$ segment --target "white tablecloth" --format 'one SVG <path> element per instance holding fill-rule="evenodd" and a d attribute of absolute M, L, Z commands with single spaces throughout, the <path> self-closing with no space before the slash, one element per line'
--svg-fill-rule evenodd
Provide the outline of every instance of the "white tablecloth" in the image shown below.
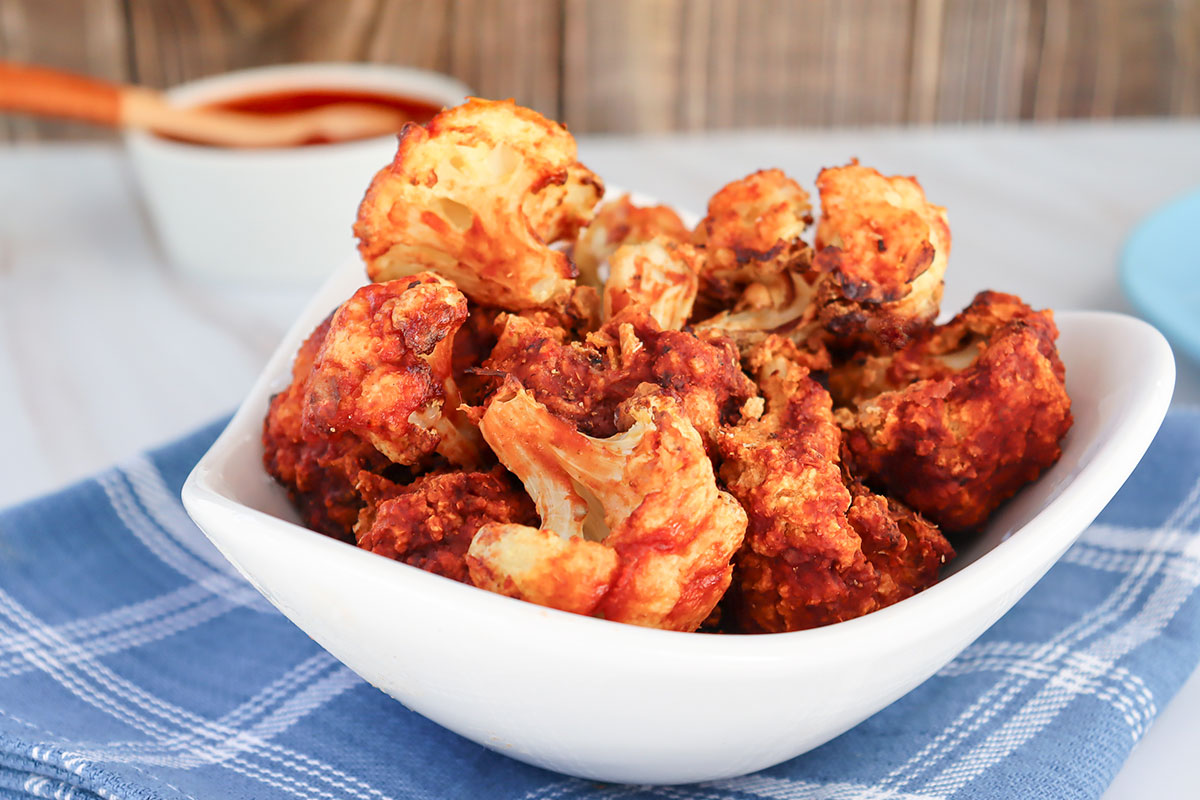
<path fill-rule="evenodd" d="M 235 407 L 312 287 L 265 289 L 201 285 L 176 276 L 162 261 L 121 150 L 112 145 L 56 145 L 0 148 L 0 448 L 0 506 L 45 492 L 149 446 L 163 443 Z M 822 168 L 855 156 L 887 173 L 917 174 L 931 199 L 949 208 L 954 241 L 944 308 L 958 309 L 983 287 L 1015 292 L 1037 307 L 1130 310 L 1117 285 L 1116 264 L 1122 240 L 1141 217 L 1200 182 L 1200 122 L 1153 122 L 1043 127 L 747 133 L 651 138 L 588 137 L 580 140 L 580 158 L 612 184 L 634 188 L 678 207 L 702 210 L 708 196 L 725 182 L 759 168 L 777 165 L 806 183 Z M 1200 671 L 1159 718 L 1105 797 L 1109 799 L 1200 796 L 1200 728 Z M 1200 403 L 1200 367 L 1180 356 L 1176 402 Z"/>

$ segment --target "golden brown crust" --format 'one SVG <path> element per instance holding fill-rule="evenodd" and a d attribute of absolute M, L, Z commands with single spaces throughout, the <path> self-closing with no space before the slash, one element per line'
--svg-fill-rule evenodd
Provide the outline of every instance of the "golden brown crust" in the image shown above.
<path fill-rule="evenodd" d="M 499 341 L 483 369 L 498 376 L 511 375 L 556 415 L 590 436 L 607 437 L 617 432 L 618 407 L 643 383 L 656 384 L 680 400 L 685 414 L 709 442 L 720 424 L 737 419 L 743 403 L 758 392 L 739 366 L 737 352 L 731 343 L 717 336 L 704 340 L 683 331 L 662 331 L 648 316 L 633 314 L 613 320 L 583 342 L 570 342 L 562 329 L 548 327 L 519 317 L 507 317 Z"/>
<path fill-rule="evenodd" d="M 893 508 L 845 474 L 839 461 L 840 432 L 834 421 L 830 396 L 800 366 L 779 355 L 765 357 L 758 376 L 768 403 L 764 417 L 723 430 L 717 442 L 722 460 L 721 477 L 746 510 L 750 521 L 743 547 L 738 556 L 731 606 L 737 630 L 749 633 L 799 630 L 860 616 L 896 601 L 935 582 L 939 565 L 953 552 L 934 528 L 900 507 Z M 772 351 L 787 352 L 782 345 Z"/>
<path fill-rule="evenodd" d="M 324 436 L 347 431 L 366 440 L 395 463 L 413 466 L 437 449 L 456 463 L 468 466 L 479 459 L 459 451 L 472 449 L 469 443 L 459 447 L 455 439 L 460 438 L 447 416 L 457 408 L 457 391 L 450 380 L 453 336 L 467 317 L 466 299 L 449 282 L 428 273 L 394 281 L 365 285 L 336 311 L 308 379 L 304 407 L 304 425 L 310 432 Z"/>
<path fill-rule="evenodd" d="M 508 472 L 497 467 L 488 472 L 451 472 L 426 475 L 407 485 L 395 484 L 368 473 L 359 474 L 357 487 L 367 501 L 359 516 L 354 530 L 358 547 L 461 582 L 469 582 L 465 556 L 473 538 L 483 525 L 494 523 L 536 524 L 537 518 L 532 501 Z"/>
<path fill-rule="evenodd" d="M 1057 333 L 1050 312 L 1034 312 L 1010 294 L 981 293 L 968 309 L 946 325 L 932 331 L 897 355 L 881 380 L 875 375 L 855 393 L 842 386 L 842 391 L 858 400 L 857 412 L 843 411 L 839 420 L 847 430 L 846 451 L 858 473 L 953 533 L 977 528 L 1006 499 L 1056 461 L 1061 453 L 1060 442 L 1072 423 L 1063 367 L 1053 343 Z M 964 368 L 955 362 L 956 351 L 964 351 L 970 360 Z M 895 383 L 900 386 L 866 398 L 861 395 Z"/>
<path fill-rule="evenodd" d="M 709 200 L 707 215 L 693 231 L 693 242 L 703 248 L 704 258 L 695 317 L 702 319 L 732 308 L 740 299 L 747 286 L 754 283 L 774 283 L 784 271 L 805 272 L 811 264 L 812 250 L 801 236 L 812 221 L 809 194 L 777 168 L 759 171 L 726 185 Z"/>
<path fill-rule="evenodd" d="M 348 432 L 326 435 L 306 429 L 303 425 L 303 408 L 307 379 L 330 325 L 331 315 L 316 328 L 300 347 L 293 364 L 291 385 L 272 398 L 264 422 L 262 439 L 264 468 L 271 476 L 286 487 L 292 503 L 297 506 L 307 527 L 347 541 L 353 541 L 352 529 L 363 502 L 355 487 L 355 478 L 362 469 L 383 470 L 389 461 L 367 442 Z"/>
<path fill-rule="evenodd" d="M 861 539 L 863 555 L 875 570 L 877 579 L 873 598 L 878 609 L 893 604 L 935 584 L 938 580 L 941 568 L 955 556 L 953 548 L 935 525 L 898 501 L 872 492 L 847 473 L 846 482 L 854 498 L 846 518 Z"/>
<path fill-rule="evenodd" d="M 371 280 L 384 281 L 423 271 L 434 271 L 452 280 L 460 290 L 477 303 L 511 309 L 550 308 L 562 303 L 574 286 L 575 269 L 567 255 L 548 246 L 555 241 L 571 238 L 590 218 L 592 208 L 604 191 L 598 178 L 575 160 L 575 142 L 564 127 L 510 101 L 473 100 L 442 112 L 424 126 L 405 125 L 394 161 L 375 176 L 359 209 L 355 230 Z"/>
<path fill-rule="evenodd" d="M 954 552 L 933 521 L 955 530 L 977 526 L 1001 502 L 1055 460 L 1071 419 L 1052 317 L 1008 295 L 985 293 L 949 324 L 934 328 L 951 241 L 945 210 L 928 202 L 915 178 L 883 175 L 854 161 L 817 176 L 823 214 L 811 248 L 803 235 L 813 220 L 808 193 L 779 170 L 762 170 L 722 187 L 693 232 L 666 206 L 639 208 L 626 195 L 593 210 L 604 187 L 576 158 L 575 142 L 562 126 L 509 102 L 471 101 L 403 131 L 394 161 L 375 176 L 354 225 L 373 285 L 361 289 L 300 347 L 289 388 L 272 399 L 263 429 L 264 465 L 286 488 L 308 525 L 433 573 L 552 608 L 665 629 L 757 633 L 805 629 L 870 613 L 930 586 Z"/>
<path fill-rule="evenodd" d="M 502 463 L 520 478 L 538 506 L 542 528 L 511 526 L 485 528 L 468 551 L 468 564 L 475 584 L 537 603 L 638 625 L 673 630 L 694 631 L 711 612 L 729 585 L 733 558 L 746 529 L 746 515 L 732 497 L 719 490 L 699 434 L 683 415 L 676 400 L 647 383 L 619 408 L 623 431 L 603 439 L 585 436 L 547 410 L 511 377 L 485 412 L 480 429 Z"/>
<path fill-rule="evenodd" d="M 816 231 L 816 254 L 812 266 L 821 275 L 816 301 L 822 326 L 840 343 L 887 349 L 902 347 L 911 335 L 931 324 L 938 314 L 951 240 L 945 209 L 927 202 L 921 186 L 913 177 L 885 176 L 854 161 L 844 167 L 822 169 L 817 181 L 823 211 Z"/>

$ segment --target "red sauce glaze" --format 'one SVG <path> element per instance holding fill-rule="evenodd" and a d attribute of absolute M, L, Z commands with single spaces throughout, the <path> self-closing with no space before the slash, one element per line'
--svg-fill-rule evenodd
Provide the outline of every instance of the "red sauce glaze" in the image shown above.
<path fill-rule="evenodd" d="M 400 112 L 411 121 L 423 125 L 441 110 L 441 106 L 424 101 L 376 92 L 319 88 L 298 89 L 246 95 L 208 104 L 203 107 L 220 110 L 264 114 L 278 114 L 308 110 L 338 103 L 359 103 L 386 107 Z M 302 143 L 306 145 L 328 144 L 334 141 L 323 136 Z M 185 138 L 177 137 L 165 137 L 194 144 L 203 144 Z"/>

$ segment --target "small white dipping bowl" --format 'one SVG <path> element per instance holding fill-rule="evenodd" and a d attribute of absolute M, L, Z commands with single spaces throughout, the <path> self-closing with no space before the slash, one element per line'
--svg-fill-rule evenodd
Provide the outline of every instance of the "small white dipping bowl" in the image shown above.
<path fill-rule="evenodd" d="M 208 147 L 161 138 L 143 131 L 130 131 L 124 139 L 162 247 L 170 262 L 181 272 L 200 279 L 257 284 L 317 285 L 354 250 L 352 227 L 359 202 L 376 171 L 391 161 L 396 149 L 395 135 L 338 143 L 285 148 L 243 149 Z M 427 102 L 437 107 L 460 104 L 471 91 L 463 84 L 444 75 L 414 69 L 370 64 L 317 63 L 273 66 L 228 73 L 180 85 L 165 93 L 172 104 L 199 105 L 248 96 L 302 89 L 363 91 Z"/>
<path fill-rule="evenodd" d="M 600 781 L 671 784 L 738 776 L 782 762 L 831 739 L 894 701 L 932 675 L 1006 612 L 1054 563 L 1110 500 L 1143 455 L 1166 413 L 1175 380 L 1171 349 L 1154 327 L 1130 317 L 1105 312 L 1062 312 L 1056 316 L 1075 420 L 1058 463 L 995 514 L 982 532 L 955 542 L 960 553 L 940 583 L 907 600 L 860 618 L 808 631 L 754 636 L 725 636 L 652 630 L 551 610 L 477 589 L 368 552 L 302 528 L 282 489 L 262 471 L 261 428 L 269 397 L 289 384 L 292 356 L 309 332 L 364 281 L 362 264 L 347 263 L 323 286 L 281 345 L 229 426 L 195 468 L 182 491 L 188 513 L 239 571 L 293 622 L 363 678 L 420 714 L 488 748 L 551 770 Z"/>

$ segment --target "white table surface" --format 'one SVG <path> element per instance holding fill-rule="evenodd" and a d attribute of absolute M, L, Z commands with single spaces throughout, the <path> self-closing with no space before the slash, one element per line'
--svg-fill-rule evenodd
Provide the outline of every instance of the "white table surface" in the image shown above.
<path fill-rule="evenodd" d="M 0 507 L 56 488 L 149 446 L 161 444 L 234 408 L 313 287 L 259 288 L 201 285 L 173 274 L 158 250 L 122 151 L 116 145 L 55 145 L 0 148 L 0 458 Z M 648 138 L 582 138 L 579 157 L 611 184 L 632 187 L 679 207 L 702 210 L 708 196 L 725 182 L 759 168 L 776 165 L 809 184 L 819 168 L 855 157 L 888 173 L 916 174 L 932 200 L 948 207 L 954 241 L 944 308 L 960 308 L 981 288 L 1015 292 L 1037 307 L 1129 310 L 1115 278 L 1120 245 L 1130 229 L 1157 206 L 1200 184 L 1200 121 L 1149 122 L 1042 127 L 739 133 Z M 1105 795 L 1106 800 L 1200 795 L 1200 670 L 1161 714 Z M 1200 367 L 1180 356 L 1176 403 L 1200 403 Z"/>

